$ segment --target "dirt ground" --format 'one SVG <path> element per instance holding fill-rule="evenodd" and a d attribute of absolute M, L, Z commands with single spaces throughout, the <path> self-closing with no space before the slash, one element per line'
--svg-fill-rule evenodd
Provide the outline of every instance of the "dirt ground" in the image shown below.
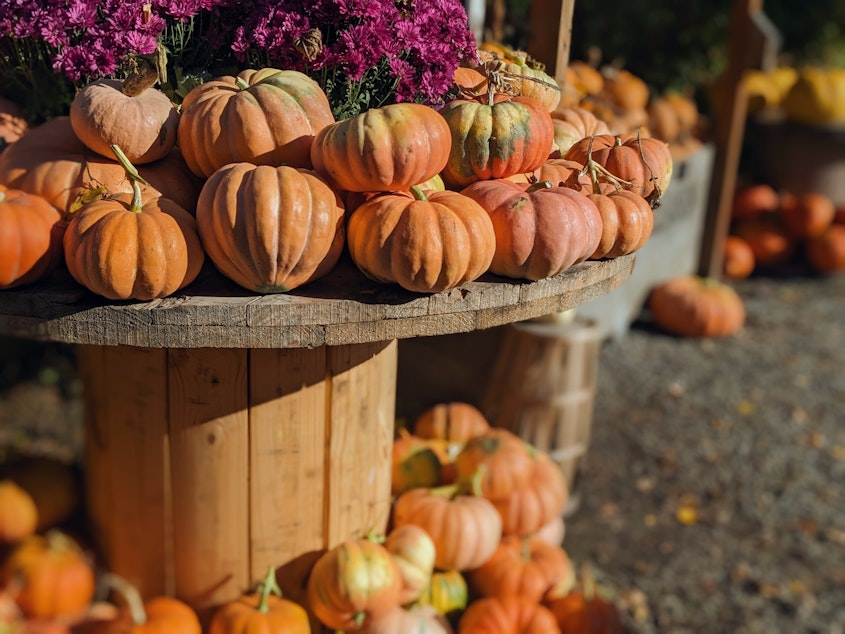
<path fill-rule="evenodd" d="M 568 518 L 565 546 L 577 566 L 590 561 L 600 583 L 616 595 L 631 633 L 842 634 L 845 630 L 845 284 L 845 276 L 820 278 L 798 269 L 771 276 L 756 276 L 735 285 L 747 304 L 747 325 L 738 335 L 722 340 L 679 339 L 654 330 L 645 312 L 623 340 L 606 342 L 602 347 L 591 444 L 577 488 L 581 506 Z M 81 393 L 71 347 L 1 339 L 0 344 L 0 448 L 20 448 L 79 461 L 82 452 Z"/>

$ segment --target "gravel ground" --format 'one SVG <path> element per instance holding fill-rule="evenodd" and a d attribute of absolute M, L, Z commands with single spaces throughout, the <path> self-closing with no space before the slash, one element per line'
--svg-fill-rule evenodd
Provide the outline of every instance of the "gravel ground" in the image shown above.
<path fill-rule="evenodd" d="M 591 446 L 577 487 L 582 504 L 568 519 L 565 546 L 576 563 L 591 562 L 599 581 L 616 594 L 631 633 L 797 633 L 840 634 L 845 632 L 845 297 L 845 276 L 819 278 L 801 271 L 769 277 L 755 277 L 735 284 L 747 304 L 747 325 L 739 334 L 724 340 L 687 340 L 665 335 L 652 328 L 646 312 L 622 341 L 607 342 L 602 349 Z M 82 446 L 80 389 L 70 347 L 0 339 L 0 448 L 22 448 L 78 461 Z"/>

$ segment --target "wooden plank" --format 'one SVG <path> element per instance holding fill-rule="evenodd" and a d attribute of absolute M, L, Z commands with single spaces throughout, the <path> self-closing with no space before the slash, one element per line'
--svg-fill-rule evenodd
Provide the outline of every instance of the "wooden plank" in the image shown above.
<path fill-rule="evenodd" d="M 529 12 L 529 27 L 527 51 L 532 57 L 545 64 L 547 73 L 554 77 L 562 87 L 565 83 L 565 73 L 568 65 L 571 48 L 572 24 L 575 0 L 532 0 Z"/>
<path fill-rule="evenodd" d="M 249 468 L 248 373 L 247 351 L 231 349 L 168 350 L 171 465 L 174 539 L 175 594 L 200 610 L 234 599 L 250 587 Z"/>
<path fill-rule="evenodd" d="M 327 546 L 331 547 L 346 539 L 361 537 L 370 529 L 384 530 L 388 521 L 391 501 L 390 486 L 390 467 L 394 427 L 397 354 L 397 341 L 329 347 L 328 358 L 331 378 L 330 391 L 331 428 L 327 440 L 327 481 L 329 485 L 327 500 Z"/>

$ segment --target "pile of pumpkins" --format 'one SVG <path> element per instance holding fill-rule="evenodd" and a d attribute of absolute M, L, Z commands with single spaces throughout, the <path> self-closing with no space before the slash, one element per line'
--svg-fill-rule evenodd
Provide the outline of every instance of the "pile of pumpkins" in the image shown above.
<path fill-rule="evenodd" d="M 329 274 L 345 249 L 364 276 L 422 294 L 448 290 L 489 273 L 514 279 L 541 280 L 586 260 L 616 257 L 634 252 L 648 240 L 653 224 L 653 210 L 672 179 L 672 158 L 666 143 L 642 134 L 613 135 L 590 111 L 560 106 L 561 89 L 553 79 L 530 74 L 528 66 L 499 62 L 458 70 L 454 80 L 462 95 L 439 110 L 411 102 L 371 109 L 353 118 L 335 122 L 325 93 L 308 76 L 293 70 L 262 69 L 221 77 L 194 88 L 177 109 L 157 87 L 113 79 L 98 80 L 79 90 L 68 114 L 34 127 L 0 153 L 0 289 L 35 283 L 64 262 L 74 280 L 106 299 L 144 301 L 169 296 L 193 282 L 208 257 L 221 274 L 254 293 L 286 292 Z"/>
<path fill-rule="evenodd" d="M 611 599 L 601 597 L 591 580 L 577 585 L 573 565 L 562 545 L 565 530 L 562 516 L 568 493 L 561 468 L 547 456 L 505 429 L 491 428 L 482 413 L 469 403 L 439 403 L 419 415 L 410 431 L 403 429 L 394 442 L 392 459 L 394 500 L 386 532 L 344 541 L 321 553 L 305 573 L 302 597 L 282 597 L 280 587 L 286 582 L 272 566 L 254 590 L 213 610 L 203 627 L 197 612 L 179 599 L 161 596 L 142 599 L 130 583 L 112 572 L 95 569 L 93 558 L 74 537 L 54 526 L 64 518 L 49 512 L 40 495 L 30 495 L 24 479 L 12 476 L 0 481 L 0 543 L 4 548 L 0 569 L 0 630 L 6 634 L 86 634 L 167 632 L 173 634 L 239 634 L 249 632 L 296 634 L 324 631 L 375 634 L 517 632 L 543 634 L 583 631 L 578 624 L 593 623 L 592 631 L 621 634 L 621 619 Z M 61 488 L 60 475 L 54 475 L 52 483 Z M 64 495 L 71 503 L 79 497 Z"/>
<path fill-rule="evenodd" d="M 811 191 L 799 194 L 778 190 L 766 183 L 751 183 L 737 187 L 732 206 L 730 231 L 724 246 L 724 275 L 730 279 L 742 279 L 757 271 L 767 271 L 801 257 L 815 272 L 825 275 L 845 271 L 845 208 L 839 207 L 825 194 Z"/>

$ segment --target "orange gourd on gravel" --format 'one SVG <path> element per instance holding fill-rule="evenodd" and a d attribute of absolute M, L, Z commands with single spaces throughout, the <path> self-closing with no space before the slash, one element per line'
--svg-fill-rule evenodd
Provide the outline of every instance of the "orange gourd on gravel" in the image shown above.
<path fill-rule="evenodd" d="M 427 181 L 440 173 L 448 160 L 450 143 L 450 132 L 442 117 L 433 109 L 425 105 L 412 103 L 399 103 L 368 110 L 354 117 L 329 125 L 318 133 L 311 149 L 311 159 L 315 169 L 337 188 L 353 192 L 408 190 L 413 186 Z"/>
<path fill-rule="evenodd" d="M 477 202 L 490 216 L 495 232 L 495 251 L 489 270 L 498 275 L 535 281 L 555 275 L 588 258 L 597 248 L 602 235 L 602 222 L 600 213 L 595 204 L 586 196 L 572 189 L 556 186 L 546 181 L 526 186 L 501 179 L 474 182 L 460 192 Z"/>
<path fill-rule="evenodd" d="M 187 164 L 196 175 L 207 178 L 224 165 L 243 162 L 275 166 L 284 164 L 292 167 L 311 168 L 311 146 L 316 135 L 335 120 L 328 99 L 318 84 L 308 76 L 297 71 L 264 68 L 245 70 L 235 76 L 223 76 L 195 87 L 183 99 L 178 129 L 178 142 Z"/>
<path fill-rule="evenodd" d="M 205 257 L 194 217 L 173 201 L 162 197 L 145 200 L 142 194 L 138 173 L 115 145 L 114 152 L 120 159 L 133 186 L 133 195 L 120 194 L 88 203 L 73 215 L 63 238 L 66 264 L 74 279 L 94 293 L 113 300 L 133 299 L 143 301 L 166 297 L 185 287 L 198 276 Z"/>
<path fill-rule="evenodd" d="M 468 403 L 460 402 L 439 403 L 422 412 L 416 419 L 413 427 L 414 434 L 422 438 L 443 440 L 451 442 L 464 442 L 489 430 L 490 426 L 486 418 L 479 409 Z"/>
<path fill-rule="evenodd" d="M 344 209 L 336 192 L 313 171 L 286 166 L 277 167 L 247 163 L 232 163 L 215 172 L 204 184 L 197 206 L 197 226 L 206 252 L 222 274 L 244 288 L 261 294 L 286 292 L 326 275 L 337 263 L 344 246 Z"/>
<path fill-rule="evenodd" d="M 527 598 L 519 596 L 508 596 L 506 597 L 487 597 L 472 602 L 462 616 L 458 625 L 458 634 L 562 634 L 553 614 L 549 609 Z"/>
<path fill-rule="evenodd" d="M 666 331 L 680 336 L 697 337 L 718 337 L 731 335 L 743 326 L 745 319 L 745 309 L 742 300 L 733 288 L 715 279 L 691 275 L 672 278 L 654 287 L 649 294 L 648 307 L 656 324 Z"/>
<path fill-rule="evenodd" d="M 26 285 L 38 281 L 48 274 L 63 259 L 62 242 L 65 225 L 58 210 L 43 198 L 0 185 L 0 289 Z"/>
<path fill-rule="evenodd" d="M 436 293 L 475 280 L 488 270 L 496 248 L 496 238 L 489 215 L 473 200 L 454 191 L 423 191 L 414 186 L 410 193 L 390 193 L 374 197 L 361 205 L 350 217 L 347 230 L 349 252 L 356 266 L 368 277 L 380 282 L 397 284 L 411 292 Z"/>

